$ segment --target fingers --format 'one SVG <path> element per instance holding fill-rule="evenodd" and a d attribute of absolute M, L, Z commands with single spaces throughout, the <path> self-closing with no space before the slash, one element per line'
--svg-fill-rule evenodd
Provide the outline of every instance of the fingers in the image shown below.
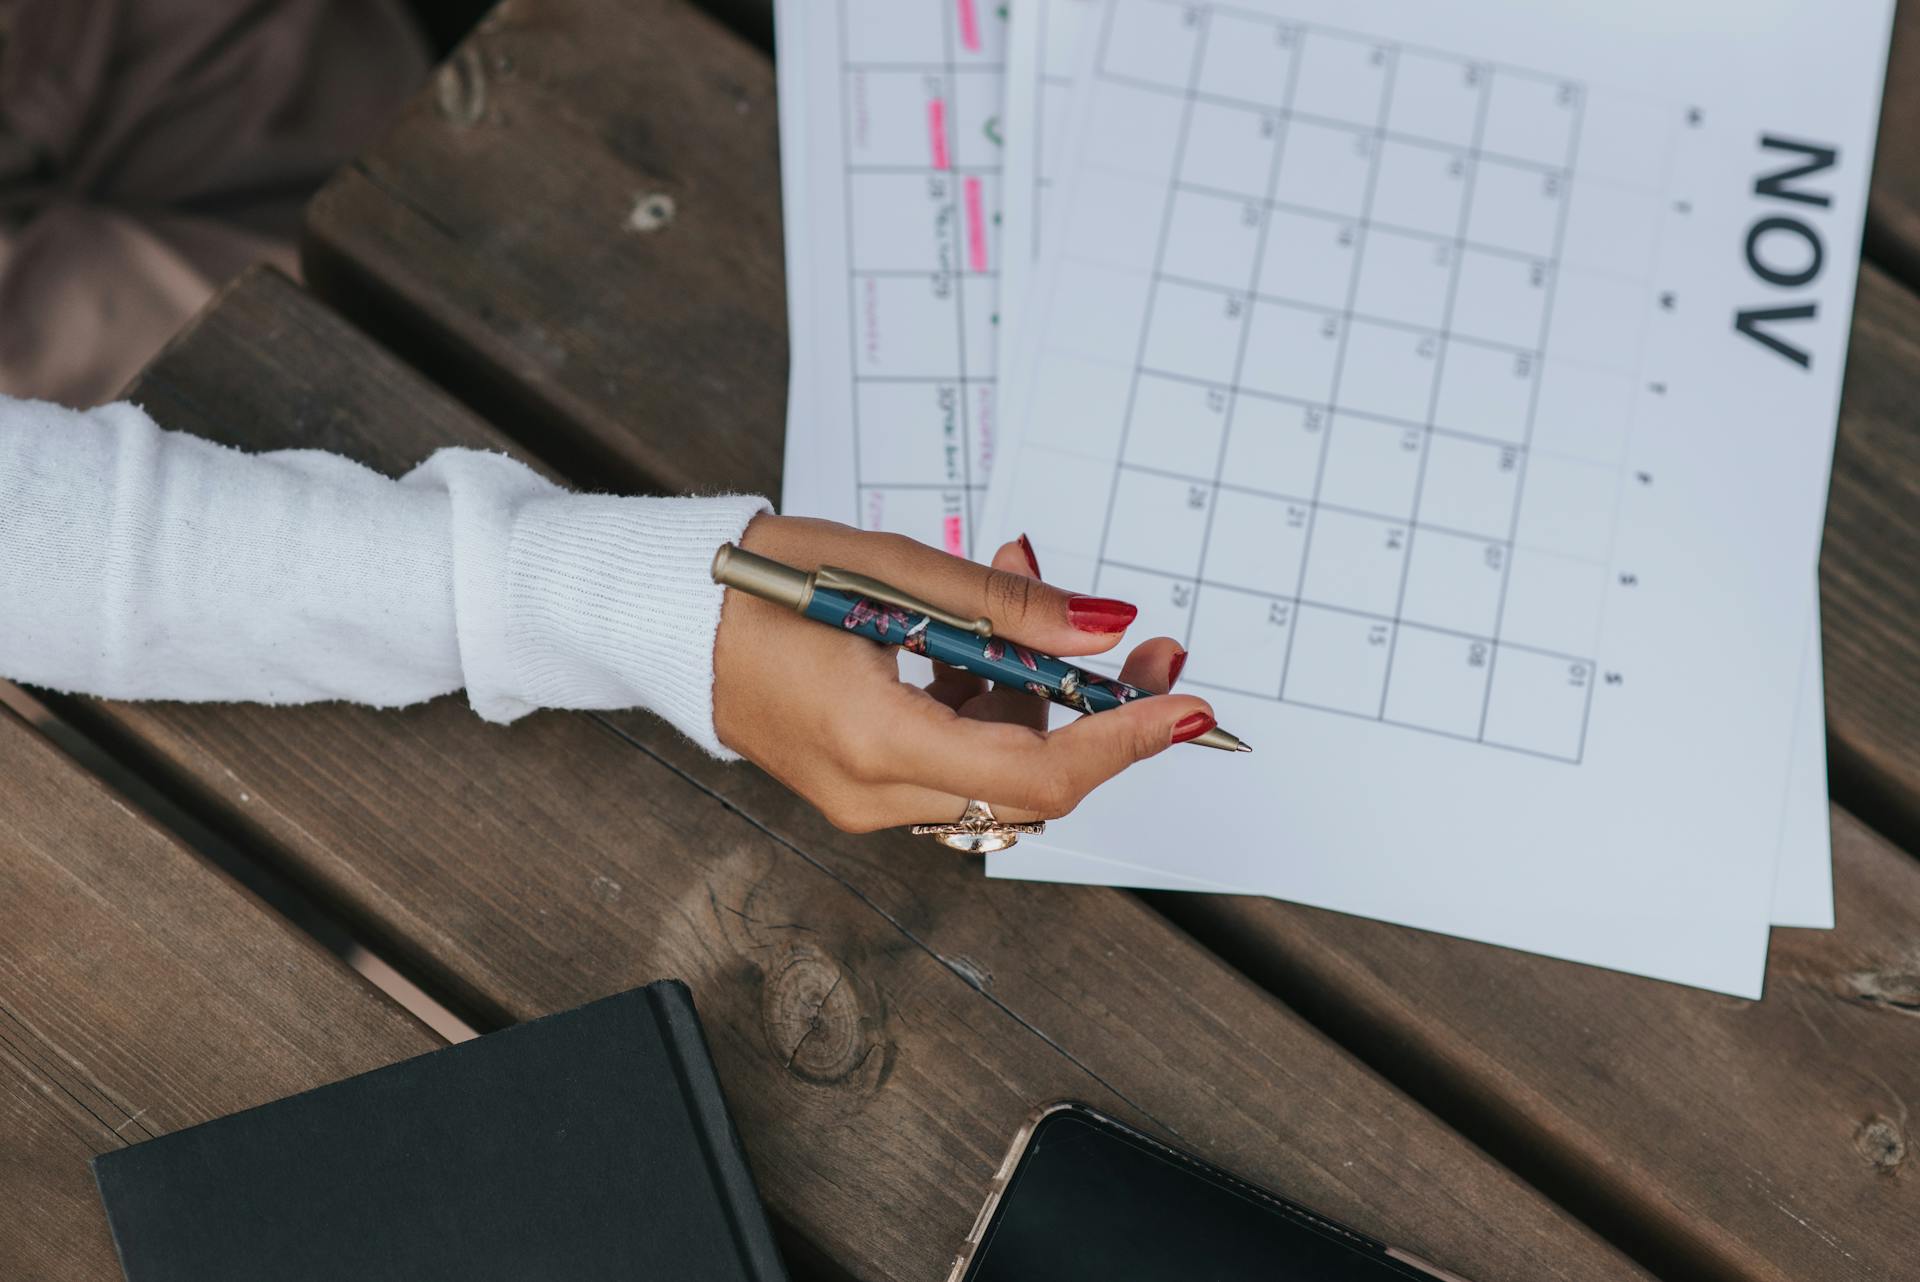
<path fill-rule="evenodd" d="M 753 522 L 743 540 L 748 549 L 809 570 L 825 563 L 871 575 L 965 617 L 990 617 L 997 634 L 1052 654 L 1084 656 L 1113 648 L 1138 613 L 1134 606 L 1126 602 L 1065 591 L 1028 576 L 1031 566 L 1023 552 L 1017 568 L 983 567 L 898 535 L 870 533 L 824 521 L 763 517 Z"/>
<path fill-rule="evenodd" d="M 1120 680 L 1143 690 L 1162 695 L 1171 689 L 1186 661 L 1187 652 L 1170 638 L 1160 637 L 1144 642 L 1130 653 L 1120 673 Z"/>
<path fill-rule="evenodd" d="M 864 833 L 921 823 L 943 823 L 957 821 L 966 808 L 966 799 L 932 788 L 916 785 L 889 785 L 866 788 L 836 804 L 821 805 L 822 813 L 836 827 L 847 832 Z"/>
<path fill-rule="evenodd" d="M 991 693 L 968 712 L 988 720 L 1004 720 L 1026 725 L 1043 733 L 1048 726 L 1050 703 L 1037 696 L 1009 688 L 1002 688 Z M 991 563 L 992 569 L 1038 581 L 1040 577 L 1037 559 L 1028 540 L 1023 534 L 1018 540 L 1004 544 L 996 553 Z"/>
<path fill-rule="evenodd" d="M 1213 726 L 1212 710 L 1204 701 L 1190 696 L 1168 695 L 1135 701 L 1113 710 L 1089 715 L 1048 734 L 1027 727 L 956 716 L 929 703 L 929 714 L 893 740 L 891 766 L 898 779 L 947 793 L 979 798 L 996 806 L 1049 818 L 1070 813 L 1089 792 L 1128 767 Z"/>
<path fill-rule="evenodd" d="M 1047 702 L 1024 692 L 1005 688 L 990 691 L 989 681 L 958 668 L 935 663 L 936 679 L 925 687 L 928 693 L 948 706 L 985 719 L 1019 722 L 1045 730 L 1048 714 Z M 1023 537 L 1002 545 L 990 563 L 993 569 L 1037 578 L 1037 566 L 1030 546 Z"/>
<path fill-rule="evenodd" d="M 987 680 L 960 668 L 936 662 L 934 666 L 935 678 L 924 687 L 925 691 L 943 704 L 957 711 L 973 700 L 987 693 L 990 687 Z"/>
<path fill-rule="evenodd" d="M 1140 645 L 1131 652 L 1120 674 L 1122 680 L 1141 689 L 1158 694 L 1165 693 L 1177 677 L 1187 653 L 1171 638 L 1156 638 Z M 1042 732 L 1046 729 L 1050 704 L 1036 697 L 1010 687 L 997 687 L 957 706 L 963 716 L 984 721 L 996 721 L 1028 725 Z"/>
<path fill-rule="evenodd" d="M 727 741 L 814 803 L 835 825 L 852 830 L 957 819 L 969 798 L 983 800 L 1009 822 L 1058 817 L 1126 767 L 1204 732 L 1214 721 L 1207 703 L 1191 696 L 1156 693 L 1047 733 L 1048 704 L 1021 691 L 987 688 L 970 674 L 941 668 L 926 691 L 899 682 L 892 650 L 864 644 L 808 624 L 773 606 L 729 592 L 715 646 L 715 725 Z M 896 536 L 872 534 L 831 523 L 766 515 L 752 522 L 741 541 L 749 550 L 807 570 L 833 564 L 887 581 L 959 615 L 991 617 L 1000 636 L 1055 654 L 1090 654 L 1113 648 L 1136 615 L 1131 605 L 1062 591 L 1039 581 L 1032 551 L 1022 539 L 999 548 L 991 566 L 978 566 Z M 1164 637 L 1134 648 L 1121 672 L 1125 680 L 1148 692 L 1165 692 L 1176 678 L 1185 654 Z M 801 658 L 811 701 L 795 700 L 791 681 L 769 682 L 757 657 L 771 647 Z"/>

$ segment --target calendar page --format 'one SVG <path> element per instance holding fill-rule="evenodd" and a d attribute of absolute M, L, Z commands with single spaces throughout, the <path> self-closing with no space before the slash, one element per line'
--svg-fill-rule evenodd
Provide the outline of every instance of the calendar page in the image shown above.
<path fill-rule="evenodd" d="M 1031 265 L 1038 261 L 1049 194 L 1057 184 L 1067 122 L 1071 117 L 1085 16 L 1098 10 L 1097 0 L 1032 0 L 1014 7 L 1009 28 L 1004 119 L 1009 144 L 1004 171 L 1004 240 L 1011 249 L 1001 275 L 1001 371 L 1010 376 L 1023 337 L 1019 327 L 1030 311 Z M 1817 581 L 1808 596 L 1805 650 L 1784 811 L 1776 857 L 1771 924 L 1810 928 L 1834 926 Z M 1192 879 L 1124 863 L 1113 869 L 1101 856 L 1056 848 L 988 861 L 994 875 L 1083 883 L 1122 882 L 1140 889 L 1194 889 Z M 1002 377 L 1002 401 L 1009 406 L 1021 403 L 1010 377 Z M 1210 883 L 1205 889 L 1234 889 Z"/>
<path fill-rule="evenodd" d="M 795 393 L 790 401 L 783 510 L 906 534 L 958 555 L 971 556 L 999 428 L 996 384 L 1002 83 L 1006 6 L 981 0 L 783 0 L 777 7 L 786 203 Z"/>
<path fill-rule="evenodd" d="M 1106 0 L 1085 46 L 1056 243 L 1045 252 L 986 533 L 1030 532 L 1050 575 L 1140 603 L 1143 630 L 1186 639 L 1187 678 L 1258 751 L 1251 759 L 1171 751 L 1051 834 L 1052 845 L 1214 882 L 1751 996 L 1760 984 L 1807 618 L 1890 6 L 1571 4 L 1371 5 L 1241 3 Z"/>

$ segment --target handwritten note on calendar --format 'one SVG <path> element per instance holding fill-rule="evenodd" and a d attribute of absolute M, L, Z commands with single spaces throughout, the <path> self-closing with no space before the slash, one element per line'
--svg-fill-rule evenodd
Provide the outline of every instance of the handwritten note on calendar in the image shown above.
<path fill-rule="evenodd" d="M 1240 770 L 1193 752 L 1167 754 L 1048 835 L 1051 848 L 1735 992 L 1758 992 L 1782 814 L 1751 799 L 1786 792 L 1814 565 L 1888 15 L 1884 4 L 1833 12 L 1808 4 L 1657 6 L 1378 3 L 1359 16 L 1333 3 L 1103 1 L 1084 47 L 1049 241 L 1029 297 L 984 535 L 1030 532 L 1050 575 L 1141 603 L 1143 629 L 1186 639 L 1189 679 L 1260 752 Z"/>
<path fill-rule="evenodd" d="M 959 555 L 971 555 L 999 431 L 996 366 L 1001 258 L 1002 70 L 1007 24 L 1004 6 L 977 0 L 832 0 L 826 3 L 783 3 L 777 8 L 790 257 L 804 260 L 804 284 L 794 289 L 793 325 L 807 346 L 796 349 L 796 392 L 790 405 L 786 510 L 906 534 Z"/>

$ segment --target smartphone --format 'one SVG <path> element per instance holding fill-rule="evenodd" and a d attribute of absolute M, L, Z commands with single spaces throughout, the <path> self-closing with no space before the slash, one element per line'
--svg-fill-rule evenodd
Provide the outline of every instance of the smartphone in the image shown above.
<path fill-rule="evenodd" d="M 957 1259 L 947 1282 L 1194 1282 L 1461 1282 L 1465 1279 L 1337 1223 L 1082 1104 L 1067 1102 L 1042 1108 L 1023 1126 Z"/>

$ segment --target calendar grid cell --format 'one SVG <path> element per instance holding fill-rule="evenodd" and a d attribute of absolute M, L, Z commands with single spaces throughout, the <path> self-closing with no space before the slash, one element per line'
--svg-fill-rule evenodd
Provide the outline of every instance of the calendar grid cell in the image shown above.
<path fill-rule="evenodd" d="M 1326 511 L 1362 517 L 1377 516 L 1375 512 L 1360 508 L 1332 503 L 1323 498 L 1316 502 L 1305 495 L 1229 481 L 1223 478 L 1216 483 L 1219 492 L 1245 495 L 1285 502 L 1311 504 Z M 1127 472 L 1157 476 L 1183 482 L 1191 482 L 1197 479 L 1189 475 L 1136 462 L 1128 462 L 1123 465 Z M 1417 522 L 1417 529 L 1465 539 L 1485 539 L 1480 533 L 1429 521 Z M 1607 563 L 1604 559 L 1557 552 L 1553 556 L 1565 562 L 1604 567 Z M 1108 563 L 1124 566 L 1124 561 L 1107 558 Z M 1514 546 L 1524 550 L 1529 545 L 1517 541 Z M 1212 582 L 1203 574 L 1202 581 Z M 913 488 L 909 486 L 897 486 L 893 488 Z"/>
<path fill-rule="evenodd" d="M 1171 159 L 1094 573 L 1168 595 L 1147 612 L 1196 653 L 1188 682 L 1576 764 L 1581 758 L 1598 673 L 1593 659 L 1553 646 L 1575 632 L 1542 627 L 1537 593 L 1518 636 L 1507 636 L 1515 554 L 1534 552 L 1521 538 L 1521 515 L 1575 173 L 1584 88 L 1553 76 L 1223 5 L 1183 3 L 1153 31 L 1190 30 L 1193 50 L 1184 85 L 1145 80 L 1110 67 L 1118 7 L 1107 10 L 1093 73 L 1146 103 L 1164 99 Z M 1217 14 L 1258 21 L 1285 51 L 1266 103 L 1208 91 L 1203 82 Z M 1450 122 L 1424 138 L 1421 108 L 1395 101 L 1402 60 L 1415 53 L 1420 93 L 1446 93 Z M 1123 496 L 1180 510 L 1163 544 L 1145 544 L 1116 516 Z M 1602 562 L 1552 548 L 1553 565 L 1591 577 Z M 1324 226 L 1327 249 L 1284 252 L 1283 233 L 1313 237 Z M 1250 444 L 1236 434 L 1285 431 L 1297 445 Z M 1230 469 L 1240 446 L 1278 473 Z M 1489 145 L 1496 101 L 1505 101 L 1500 148 Z M 1210 145 L 1196 171 L 1188 158 L 1200 129 Z M 1290 169 L 1296 129 L 1305 159 Z"/>
<path fill-rule="evenodd" d="M 1385 425 L 1413 429 L 1430 429 L 1433 435 L 1494 446 L 1511 445 L 1507 440 L 1436 424 L 1342 406 L 1339 410 L 1344 417 Z M 1238 389 L 1238 397 L 1299 406 L 1322 406 L 1324 402 L 1242 387 Z M 1142 372 L 1155 378 L 1187 383 L 1199 387 L 1216 386 L 1206 380 L 1147 366 Z M 1552 451 L 1530 446 L 1530 452 L 1550 456 Z M 1501 347 L 1497 350 L 1519 350 Z"/>
<path fill-rule="evenodd" d="M 1341 314 L 1368 324 L 1423 334 L 1439 333 L 1432 327 L 1355 309 L 1347 309 Z M 1448 333 L 1450 341 L 1507 352 L 1533 354 L 1535 348 L 1462 334 Z M 1327 309 L 1301 300 L 1267 293 L 1253 292 L 1248 295 L 1250 300 L 1298 310 L 1320 313 Z M 1232 296 L 1241 293 L 1213 282 L 1160 272 L 1160 279 L 1189 288 L 1210 291 Z M 1514 259 L 1529 262 L 1539 262 L 1538 255 L 1511 254 Z M 1376 229 L 1378 225 L 1366 225 L 1356 221 L 1353 225 L 1363 232 Z M 1425 237 L 1424 233 L 1413 233 L 1441 244 L 1456 245 L 1441 238 Z M 1466 242 L 1457 242 L 1458 249 L 1473 249 L 1478 247 Z M 1177 373 L 1168 373 L 1172 377 L 1185 377 Z"/>
<path fill-rule="evenodd" d="M 1396 50 L 1443 58 L 1460 59 L 1458 51 L 1406 41 L 1382 41 L 1372 33 L 1325 23 L 1302 24 L 1295 22 L 1281 22 L 1270 12 L 1226 2 L 1195 4 L 1193 0 L 1143 0 L 1149 4 L 1166 8 L 1203 9 L 1272 25 L 1288 25 L 1298 30 L 1311 31 L 1369 44 L 1391 44 Z M 1476 58 L 1475 62 L 1492 70 L 1551 84 L 1562 84 L 1565 78 L 1531 67 L 1492 59 Z"/>
<path fill-rule="evenodd" d="M 1318 208 L 1274 199 L 1265 202 L 1268 209 L 1325 220 L 1330 223 L 1346 223 L 1367 231 L 1377 230 L 1438 241 L 1452 241 L 1454 237 L 1370 216 L 1363 220 L 1335 215 Z M 1539 260 L 1540 254 L 1465 237 L 1462 242 L 1464 247 L 1478 253 L 1530 262 Z M 1229 199 L 1246 199 L 1239 193 L 1187 180 L 1182 180 L 1175 184 L 1180 191 Z M 1633 285 L 1640 285 L 1645 278 L 1590 268 L 1589 274 Z M 1096 172 L 1103 172 L 1103 166 L 1090 164 L 1086 167 Z M 1556 172 L 1539 166 L 1543 176 Z M 1077 255 L 1066 253 L 1065 258 L 1078 261 Z M 1277 296 L 1274 301 L 1298 302 Z M 1583 184 L 1591 185 L 1594 180 L 1583 178 Z M 1456 147 L 1443 149 L 1456 152 L 1462 150 Z M 879 172 L 887 167 L 877 167 Z"/>
<path fill-rule="evenodd" d="M 1296 603 L 1371 621 L 1390 621 L 1390 616 L 1352 608 L 1309 596 L 1301 599 Z M 1589 661 L 1582 656 L 1544 647 L 1504 640 L 1501 645 L 1506 648 L 1538 655 L 1545 658 L 1584 663 Z M 1200 586 L 1252 597 L 1273 600 L 1271 592 L 1223 580 L 1203 578 L 1199 581 Z M 1184 577 L 1158 568 L 1109 559 L 1103 563 L 1113 568 L 1180 582 Z M 1482 633 L 1423 623 L 1408 625 L 1470 641 L 1486 639 Z M 1378 719 L 1378 714 L 1368 714 Z"/>
<path fill-rule="evenodd" d="M 1377 132 L 1381 140 L 1442 151 L 1458 151 L 1459 147 L 1419 135 L 1383 128 Z M 1182 97 L 1182 91 L 1165 85 L 1117 73 L 1102 71 L 1102 78 L 1140 91 L 1175 97 Z M 1195 103 L 1265 111 L 1277 110 L 1248 99 L 1196 90 L 1193 95 Z M 1483 154 L 1490 160 L 1547 173 L 1555 171 L 1556 165 L 1534 159 L 1488 151 Z M 1280 113 L 1289 121 L 1351 128 L 1351 122 L 1313 113 L 1288 109 Z M 1313 30 L 1326 30 L 1316 26 Z"/>

